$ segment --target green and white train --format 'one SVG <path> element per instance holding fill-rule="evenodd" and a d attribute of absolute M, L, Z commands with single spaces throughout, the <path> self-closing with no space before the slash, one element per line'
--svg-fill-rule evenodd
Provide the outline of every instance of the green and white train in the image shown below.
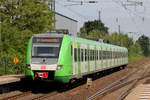
<path fill-rule="evenodd" d="M 58 81 L 64 83 L 68 83 L 73 79 L 78 79 L 88 75 L 92 74 L 116 67 L 120 66 L 127 65 L 128 61 L 128 52 L 127 48 L 109 44 L 99 42 L 85 39 L 71 36 L 62 34 L 52 34 L 46 33 L 44 34 L 36 34 L 30 38 L 27 49 L 26 62 L 27 66 L 25 68 L 25 76 L 26 78 L 30 78 L 33 80 L 39 79 L 43 80 L 47 80 Z"/>

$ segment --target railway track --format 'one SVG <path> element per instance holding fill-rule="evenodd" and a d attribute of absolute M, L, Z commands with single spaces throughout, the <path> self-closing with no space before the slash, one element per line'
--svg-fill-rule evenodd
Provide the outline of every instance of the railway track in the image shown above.
<path fill-rule="evenodd" d="M 134 80 L 130 86 L 131 87 L 129 87 L 124 91 L 121 93 L 119 97 L 118 96 L 116 100 L 123 100 L 130 92 L 136 85 L 138 81 L 147 77 L 150 76 L 148 73 L 150 72 L 148 72 L 149 68 L 148 68 L 141 74 L 142 75 L 138 77 L 138 78 Z"/>
<path fill-rule="evenodd" d="M 29 91 L 27 92 L 20 93 L 9 97 L 7 97 L 0 100 L 15 100 L 19 99 L 24 98 L 24 99 L 29 97 L 30 95 L 31 97 L 30 96 L 31 99 L 29 100 L 42 100 L 55 95 L 59 93 L 56 91 L 45 94 L 40 95 L 42 94 L 38 95 L 37 93 L 37 96 L 33 96 L 33 98 L 31 95 L 33 94 L 32 91 Z"/>
<path fill-rule="evenodd" d="M 139 71 L 137 68 L 135 71 L 131 72 L 125 76 L 124 76 L 120 79 L 114 82 L 105 88 L 97 92 L 95 92 L 97 93 L 93 95 L 93 98 L 92 96 L 87 99 L 88 100 L 92 100 L 98 97 L 99 96 L 103 96 L 107 93 L 111 92 L 120 88 L 127 85 L 132 85 L 137 80 L 141 80 L 149 76 L 150 76 L 150 75 L 146 73 L 149 73 L 149 70 L 146 70 L 143 75 L 140 75 L 143 77 L 134 78 L 133 80 L 133 78 L 130 80 L 128 80 L 131 76 L 139 72 Z M 13 96 L 9 97 L 7 97 L 1 100 L 11 100 L 20 99 L 24 98 L 22 99 L 26 100 L 26 98 L 31 98 L 27 100 L 41 100 L 46 99 L 48 98 L 56 95 L 60 93 L 56 91 L 52 91 L 48 93 L 49 92 L 42 94 L 44 93 L 40 94 L 35 94 L 31 91 L 27 91 L 29 92 L 23 92 L 19 94 L 19 93 Z M 146 64 L 148 63 L 142 63 L 144 64 L 140 65 L 141 66 Z M 125 90 L 124 93 L 122 93 L 124 96 Z M 117 99 L 120 100 L 122 99 Z M 33 95 L 35 96 L 32 96 Z"/>
<path fill-rule="evenodd" d="M 85 100 L 92 100 L 98 97 L 106 95 L 106 94 L 116 90 L 127 85 L 131 84 L 129 88 L 128 88 L 123 92 L 121 94 L 117 99 L 118 100 L 122 100 L 126 97 L 125 96 L 129 95 L 127 94 L 131 92 L 129 91 L 132 90 L 138 81 L 148 77 L 150 76 L 148 73 L 150 73 L 149 69 L 150 69 L 150 68 L 145 68 L 147 69 L 138 77 L 133 79 L 131 79 L 127 81 L 124 81 L 139 71 L 139 69 L 137 69 L 134 71 L 130 73 L 118 80 L 114 82 L 108 86 L 101 90 L 100 90 Z M 145 63 L 140 66 L 147 64 L 148 63 Z"/>
<path fill-rule="evenodd" d="M 38 96 L 34 98 L 31 99 L 33 100 L 42 100 L 47 98 L 58 94 L 58 93 L 59 92 L 55 91 L 54 92 L 46 94 L 39 96 Z"/>
<path fill-rule="evenodd" d="M 4 100 L 13 100 L 21 98 L 28 95 L 31 95 L 33 93 L 30 91 L 21 93 L 8 97 L 1 99 Z"/>

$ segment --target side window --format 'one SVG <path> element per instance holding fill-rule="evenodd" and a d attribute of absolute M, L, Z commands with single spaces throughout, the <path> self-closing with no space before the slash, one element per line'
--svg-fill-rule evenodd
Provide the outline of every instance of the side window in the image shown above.
<path fill-rule="evenodd" d="M 105 51 L 103 51 L 103 59 L 105 59 Z"/>
<path fill-rule="evenodd" d="M 91 50 L 87 49 L 88 56 L 88 60 L 90 60 L 90 51 Z"/>
<path fill-rule="evenodd" d="M 101 61 L 101 51 L 99 49 L 99 58 Z"/>
<path fill-rule="evenodd" d="M 111 52 L 107 51 L 107 59 L 109 59 L 110 53 Z"/>
<path fill-rule="evenodd" d="M 81 61 L 83 61 L 84 55 L 83 54 L 84 52 L 82 48 L 81 51 Z"/>
<path fill-rule="evenodd" d="M 97 59 L 98 61 L 98 49 L 97 51 L 97 55 L 96 53 Z"/>
<path fill-rule="evenodd" d="M 78 61 L 80 61 L 80 48 L 78 48 Z"/>
<path fill-rule="evenodd" d="M 76 63 L 77 59 L 77 50 L 78 49 L 74 48 L 74 60 Z"/>
<path fill-rule="evenodd" d="M 115 58 L 117 58 L 117 52 L 115 52 Z"/>
<path fill-rule="evenodd" d="M 91 50 L 93 51 L 93 59 L 91 60 L 94 60 L 95 55 L 95 51 L 94 53 L 95 50 Z"/>
<path fill-rule="evenodd" d="M 106 50 L 105 53 L 105 59 L 107 59 L 108 54 Z"/>
<path fill-rule="evenodd" d="M 92 60 L 92 50 L 90 50 L 90 60 Z"/>
<path fill-rule="evenodd" d="M 109 59 L 111 59 L 111 51 L 109 51 Z"/>
<path fill-rule="evenodd" d="M 87 49 L 83 49 L 85 50 L 85 61 L 87 61 Z"/>

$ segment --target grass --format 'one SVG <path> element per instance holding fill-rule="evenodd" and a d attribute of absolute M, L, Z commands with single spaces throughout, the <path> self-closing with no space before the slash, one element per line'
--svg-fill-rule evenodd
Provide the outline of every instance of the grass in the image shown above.
<path fill-rule="evenodd" d="M 143 56 L 129 56 L 129 62 L 136 61 L 136 60 L 146 58 Z"/>
<path fill-rule="evenodd" d="M 5 74 L 5 68 L 2 66 L 0 66 L 0 76 Z"/>

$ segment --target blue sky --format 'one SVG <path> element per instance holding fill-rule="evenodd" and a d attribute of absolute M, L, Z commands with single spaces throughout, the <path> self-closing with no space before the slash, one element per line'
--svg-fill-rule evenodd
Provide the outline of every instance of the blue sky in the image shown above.
<path fill-rule="evenodd" d="M 96 0 L 99 2 L 95 4 L 87 4 L 85 3 L 84 5 L 66 6 L 64 5 L 69 5 L 74 3 L 70 3 L 66 1 L 68 0 L 56 0 L 56 11 L 67 16 L 77 20 L 78 22 L 78 31 L 85 21 L 98 19 L 98 12 L 100 9 L 101 13 L 101 19 L 106 26 L 109 27 L 109 32 L 111 33 L 117 31 L 118 31 L 118 25 L 122 26 L 121 27 L 121 32 L 125 33 L 126 34 L 129 32 L 134 32 L 138 34 L 134 35 L 128 34 L 135 39 L 137 39 L 140 35 L 145 34 L 145 35 L 150 37 L 150 1 L 148 0 L 142 0 L 143 4 L 143 6 L 136 6 L 136 11 L 134 6 L 130 6 L 125 9 L 121 4 L 122 2 L 126 3 L 126 1 L 124 0 Z M 115 20 L 118 19 L 118 22 Z M 82 1 L 86 1 L 88 0 L 84 0 Z M 137 0 L 139 1 L 141 0 Z"/>

